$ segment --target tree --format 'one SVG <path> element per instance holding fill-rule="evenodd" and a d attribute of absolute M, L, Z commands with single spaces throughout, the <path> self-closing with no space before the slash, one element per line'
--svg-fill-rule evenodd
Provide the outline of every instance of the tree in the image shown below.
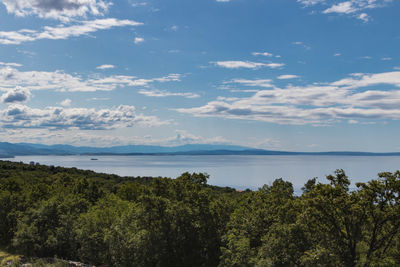
<path fill-rule="evenodd" d="M 295 221 L 296 217 L 293 211 L 292 206 L 294 198 L 293 195 L 293 187 L 290 182 L 286 182 L 281 179 L 276 179 L 271 186 L 265 185 L 256 192 L 252 192 L 244 193 L 231 217 L 227 227 L 227 232 L 222 238 L 223 244 L 220 266 L 254 266 L 257 262 L 261 262 L 260 255 L 263 257 L 260 252 L 266 237 L 271 229 L 277 224 L 281 224 Z"/>
<path fill-rule="evenodd" d="M 400 224 L 400 204 L 399 200 L 400 186 L 399 171 L 394 174 L 384 173 L 379 174 L 380 179 L 357 184 L 358 190 L 349 191 L 350 181 L 342 170 L 336 170 L 336 176 L 327 176 L 331 183 L 330 185 L 320 184 L 313 186 L 311 190 L 303 195 L 304 212 L 301 216 L 305 226 L 312 235 L 314 248 L 307 254 L 313 254 L 311 251 L 325 251 L 339 260 L 339 264 L 347 266 L 363 266 L 377 265 L 384 258 L 388 259 L 388 252 L 399 234 Z"/>

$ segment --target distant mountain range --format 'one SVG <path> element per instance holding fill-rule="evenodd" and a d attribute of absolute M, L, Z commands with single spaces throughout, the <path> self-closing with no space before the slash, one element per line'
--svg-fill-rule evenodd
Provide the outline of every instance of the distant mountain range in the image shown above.
<path fill-rule="evenodd" d="M 326 155 L 349 156 L 400 156 L 400 152 L 384 153 L 358 152 L 345 151 L 325 152 L 298 152 L 276 151 L 250 148 L 241 146 L 229 145 L 192 144 L 170 147 L 161 146 L 139 145 L 118 146 L 108 147 L 79 147 L 68 145 L 48 145 L 25 143 L 15 143 L 0 142 L 0 157 L 4 158 L 17 156 L 30 155 Z"/>

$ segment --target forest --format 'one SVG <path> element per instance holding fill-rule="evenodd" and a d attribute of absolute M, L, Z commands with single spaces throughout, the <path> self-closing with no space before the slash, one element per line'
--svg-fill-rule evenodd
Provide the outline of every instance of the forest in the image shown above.
<path fill-rule="evenodd" d="M 97 266 L 400 266 L 400 172 L 383 172 L 369 182 L 353 184 L 343 170 L 337 169 L 334 174 L 327 176 L 327 183 L 322 183 L 312 177 L 304 186 L 301 193 L 295 194 L 291 183 L 280 178 L 256 190 L 238 191 L 232 188 L 217 187 L 207 184 L 208 175 L 201 173 L 184 173 L 176 178 L 125 177 L 67 168 L 0 161 L 0 251 L 21 255 L 27 258 L 52 258 L 73 260 Z"/>

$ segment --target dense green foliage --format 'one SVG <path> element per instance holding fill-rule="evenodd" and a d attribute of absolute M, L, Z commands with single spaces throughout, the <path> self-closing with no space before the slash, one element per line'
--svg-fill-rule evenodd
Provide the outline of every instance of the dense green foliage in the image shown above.
<path fill-rule="evenodd" d="M 358 184 L 356 189 L 349 189 L 350 181 L 342 170 L 328 177 L 329 184 L 317 183 L 316 179 L 308 180 L 301 195 L 294 195 L 292 183 L 280 179 L 255 191 L 238 192 L 232 189 L 207 185 L 208 175 L 183 173 L 178 179 L 158 178 L 130 178 L 65 168 L 6 162 L 0 162 L 0 249 L 30 257 L 57 257 L 99 265 L 120 266 L 400 266 L 400 172 L 379 174 L 378 179 Z"/>

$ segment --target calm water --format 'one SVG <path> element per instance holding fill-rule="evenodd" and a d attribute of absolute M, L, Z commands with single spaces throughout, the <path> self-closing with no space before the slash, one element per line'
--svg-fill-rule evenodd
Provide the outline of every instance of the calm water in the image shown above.
<path fill-rule="evenodd" d="M 205 172 L 210 174 L 209 184 L 221 186 L 229 186 L 241 189 L 249 188 L 254 189 L 266 184 L 271 184 L 274 179 L 281 178 L 292 182 L 297 190 L 302 187 L 309 178 L 319 177 L 321 181 L 325 181 L 324 177 L 339 168 L 344 169 L 353 182 L 364 182 L 376 177 L 377 172 L 388 171 L 394 171 L 400 169 L 400 157 L 396 156 L 391 157 L 379 157 L 329 156 L 96 156 L 97 161 L 90 160 L 94 156 L 19 156 L 11 160 L 28 163 L 34 161 L 42 164 L 93 170 L 92 171 L 116 174 L 123 176 L 152 176 L 175 177 L 186 171 L 193 172 Z"/>

